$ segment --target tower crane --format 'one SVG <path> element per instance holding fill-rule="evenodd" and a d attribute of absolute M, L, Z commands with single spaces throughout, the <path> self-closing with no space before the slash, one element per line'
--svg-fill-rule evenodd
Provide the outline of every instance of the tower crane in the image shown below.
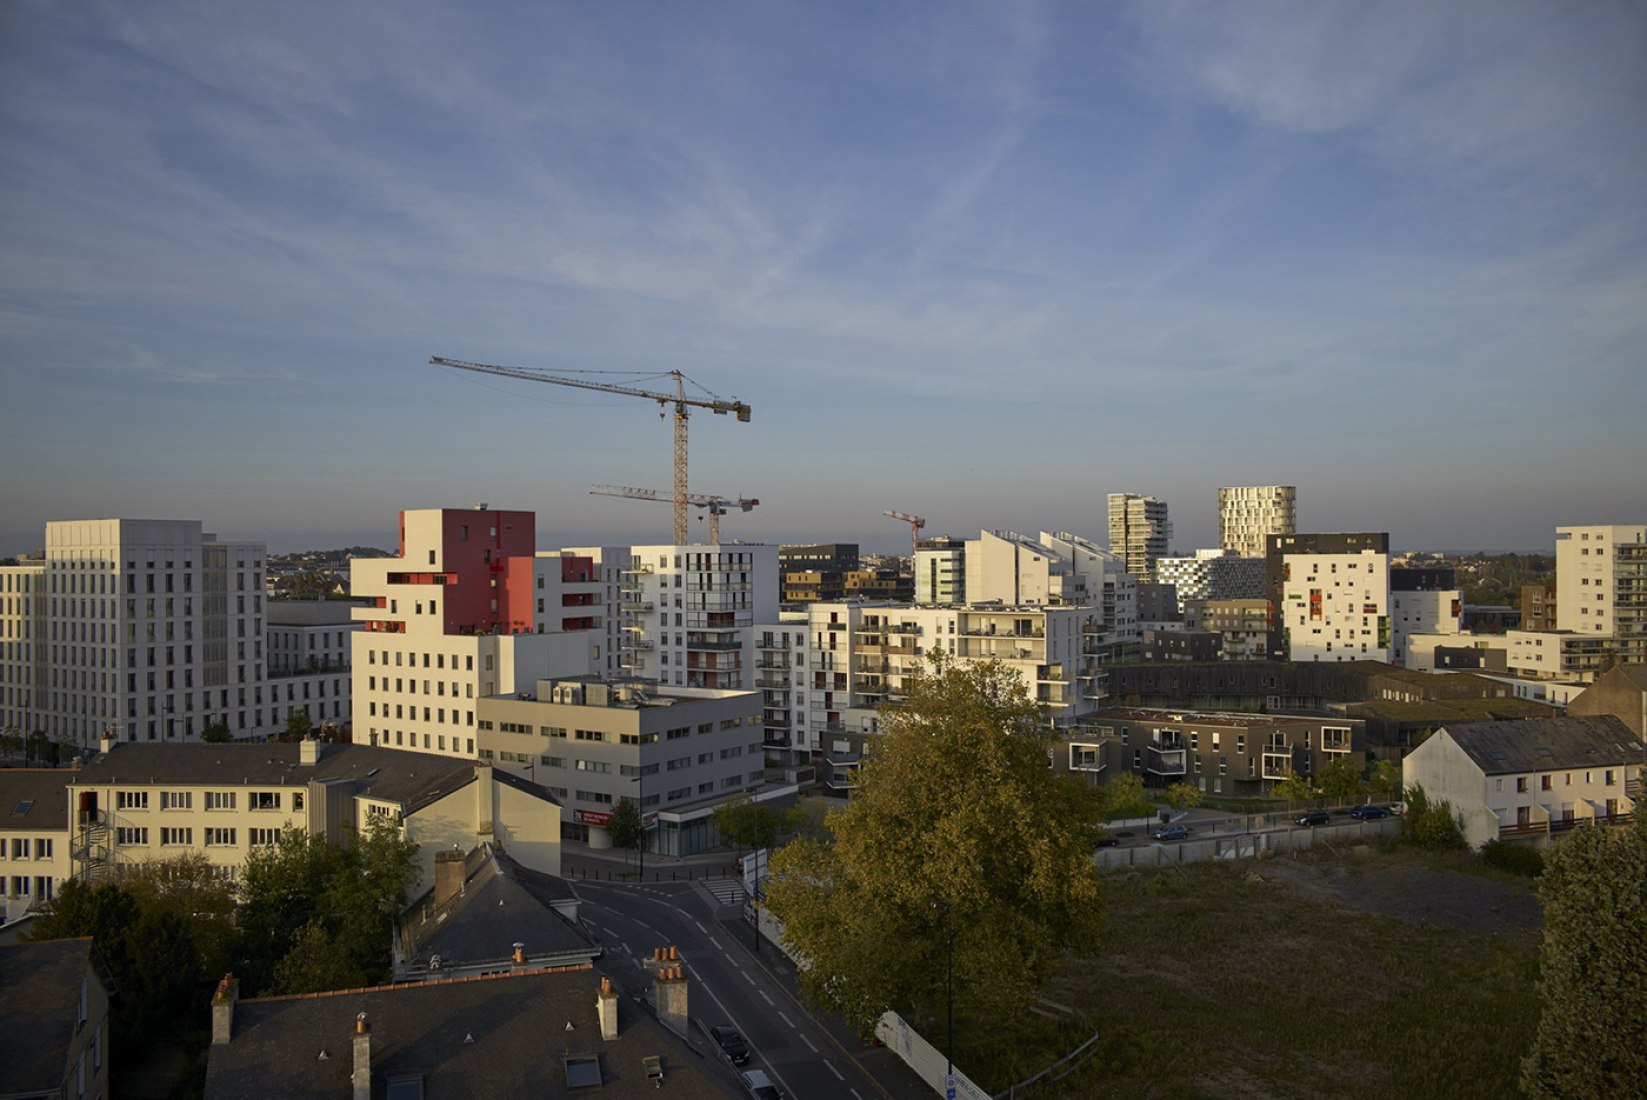
<path fill-rule="evenodd" d="M 911 528 L 911 568 L 914 569 L 914 562 L 919 536 L 919 532 L 926 524 L 925 518 L 893 510 L 884 510 L 882 515 L 909 523 Z"/>
<path fill-rule="evenodd" d="M 747 513 L 760 503 L 759 499 L 751 498 L 730 499 L 716 495 L 696 494 L 689 493 L 686 498 L 687 503 L 694 507 L 706 509 L 710 518 L 710 544 L 719 544 L 719 518 L 733 508 Z M 639 500 L 660 501 L 670 499 L 657 490 L 611 485 L 594 485 L 590 491 L 590 495 L 604 495 Z"/>
<path fill-rule="evenodd" d="M 735 399 L 725 400 L 711 394 L 711 399 L 690 398 L 685 395 L 684 385 L 689 379 L 677 369 L 663 372 L 675 381 L 674 394 L 562 376 L 543 371 L 463 361 L 436 356 L 429 359 L 431 364 L 469 371 L 643 398 L 657 402 L 661 408 L 673 405 L 675 455 L 674 464 L 674 542 L 678 545 L 686 545 L 688 532 L 687 513 L 688 499 L 688 430 L 689 408 L 706 408 L 719 416 L 734 412 L 739 422 L 749 422 L 752 407 Z"/>

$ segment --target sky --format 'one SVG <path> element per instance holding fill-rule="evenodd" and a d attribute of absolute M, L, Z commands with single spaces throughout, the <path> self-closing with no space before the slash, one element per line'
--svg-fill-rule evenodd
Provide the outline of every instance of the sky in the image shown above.
<path fill-rule="evenodd" d="M 589 495 L 597 482 L 669 490 L 673 436 L 652 401 L 432 367 L 430 355 L 502 364 L 657 390 L 679 369 L 707 394 L 751 404 L 749 424 L 702 412 L 691 420 L 692 491 L 762 500 L 723 522 L 723 540 L 860 542 L 867 552 L 906 549 L 909 530 L 883 509 L 926 516 L 926 534 L 1067 529 L 1105 540 L 1105 494 L 1125 490 L 1168 500 L 1179 551 L 1216 544 L 1219 485 L 1296 484 L 1300 531 L 1388 530 L 1395 548 L 1544 548 L 1562 524 L 1643 522 L 1647 509 L 1647 7 L 1624 0 L 1435 2 L 843 3 L 54 3 L 13 0 L 0 20 L 0 554 L 38 548 L 47 520 L 116 516 L 197 519 L 224 538 L 266 540 L 275 551 L 392 542 L 399 509 L 477 503 L 537 511 L 539 546 L 668 541 L 668 505 Z"/>

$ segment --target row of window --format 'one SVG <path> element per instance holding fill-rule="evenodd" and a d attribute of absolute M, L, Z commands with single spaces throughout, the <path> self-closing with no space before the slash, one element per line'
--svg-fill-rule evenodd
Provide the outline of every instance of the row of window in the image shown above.
<path fill-rule="evenodd" d="M 5 858 L 8 848 L 11 860 L 26 860 L 32 858 L 38 860 L 48 860 L 53 858 L 54 843 L 52 838 L 39 838 L 15 837 L 10 840 L 9 846 L 0 841 L 0 858 Z"/>
<path fill-rule="evenodd" d="M 393 718 L 404 719 L 418 720 L 418 708 L 414 705 L 393 704 Z M 444 724 L 447 720 L 447 708 L 422 707 L 422 721 L 437 721 Z M 384 703 L 380 705 L 374 701 L 368 701 L 368 713 L 370 717 L 381 717 L 386 719 L 390 717 L 390 704 Z M 451 722 L 457 723 L 462 712 L 464 724 L 472 726 L 476 725 L 473 710 L 461 712 L 454 707 L 451 712 Z M 490 728 L 490 724 L 484 721 L 479 724 L 479 728 L 485 729 Z"/>
<path fill-rule="evenodd" d="M 252 811 L 279 811 L 282 807 L 284 793 L 290 793 L 292 811 L 301 811 L 304 806 L 303 792 L 257 791 L 246 791 L 246 806 Z M 149 790 L 116 791 L 116 808 L 121 811 L 142 811 L 150 808 Z M 185 811 L 193 809 L 193 791 L 160 791 L 158 801 L 161 811 Z M 237 810 L 239 791 L 205 791 L 203 795 L 203 809 L 208 810 Z"/>
<path fill-rule="evenodd" d="M 201 830 L 205 847 L 233 847 L 238 845 L 238 830 L 234 827 L 206 827 Z M 144 847 L 150 845 L 150 828 L 141 826 L 128 826 L 116 828 L 116 844 L 121 847 Z M 161 827 L 158 832 L 161 847 L 193 847 L 194 830 L 189 827 Z M 279 842 L 282 831 L 278 828 L 248 828 L 249 843 L 253 846 L 272 845 Z"/>
<path fill-rule="evenodd" d="M 446 654 L 440 653 L 423 653 L 421 667 L 441 669 L 448 667 Z M 403 666 L 403 657 L 408 658 L 404 663 L 406 667 L 419 667 L 418 660 L 419 654 L 393 651 L 393 664 L 398 667 Z M 390 666 L 390 650 L 368 650 L 368 664 Z M 465 671 L 474 671 L 474 656 L 470 654 L 463 657 L 463 667 Z M 459 666 L 459 658 L 457 654 L 452 654 L 450 660 L 450 668 L 455 671 Z M 491 670 L 493 666 L 493 656 L 487 655 L 484 659 L 484 669 Z M 434 659 L 431 667 L 431 655 Z"/>

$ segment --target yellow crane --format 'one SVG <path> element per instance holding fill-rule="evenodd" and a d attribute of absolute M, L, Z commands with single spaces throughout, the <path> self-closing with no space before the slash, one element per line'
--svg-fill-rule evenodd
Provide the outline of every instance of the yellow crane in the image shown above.
<path fill-rule="evenodd" d="M 562 376 L 543 371 L 458 360 L 436 356 L 430 358 L 429 363 L 456 369 L 655 400 L 661 408 L 673 405 L 675 455 L 674 474 L 674 544 L 685 545 L 688 540 L 688 408 L 706 408 L 718 415 L 735 414 L 739 422 L 749 422 L 751 407 L 735 399 L 725 400 L 712 395 L 707 399 L 686 397 L 684 390 L 686 376 L 678 370 L 663 372 L 675 381 L 674 394 Z"/>
<path fill-rule="evenodd" d="M 746 514 L 761 502 L 754 498 L 726 498 L 718 495 L 700 494 L 687 494 L 687 503 L 694 507 L 707 509 L 710 519 L 710 545 L 719 544 L 719 518 L 735 507 Z M 594 485 L 590 491 L 591 495 L 604 495 L 630 499 L 655 501 L 668 500 L 666 496 L 657 490 L 611 485 Z"/>

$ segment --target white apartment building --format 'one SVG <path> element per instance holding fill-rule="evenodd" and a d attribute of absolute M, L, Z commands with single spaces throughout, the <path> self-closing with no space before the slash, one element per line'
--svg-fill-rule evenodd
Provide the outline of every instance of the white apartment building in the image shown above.
<path fill-rule="evenodd" d="M 428 509 L 401 512 L 398 556 L 356 560 L 351 563 L 351 593 L 370 602 L 352 613 L 362 628 L 350 635 L 354 742 L 470 758 L 476 757 L 476 700 L 491 695 L 530 691 L 538 679 L 558 675 L 580 675 L 605 666 L 610 654 L 607 591 L 601 571 L 590 557 L 570 552 L 536 553 L 534 513 L 478 508 L 470 510 Z"/>
<path fill-rule="evenodd" d="M 1344 553 L 1283 553 L 1280 617 L 1288 660 L 1338 662 L 1362 660 L 1388 661 L 1390 657 L 1388 553 L 1367 549 Z"/>
<path fill-rule="evenodd" d="M 1168 554 L 1172 527 L 1168 519 L 1168 503 L 1157 498 L 1128 493 L 1112 493 L 1107 496 L 1110 550 L 1122 557 L 1128 571 L 1141 581 L 1154 582 L 1154 562 Z"/>
<path fill-rule="evenodd" d="M 1599 525 L 1556 528 L 1556 627 L 1561 630 L 1590 635 L 1609 635 L 1619 640 L 1620 657 L 1628 663 L 1640 663 L 1647 658 L 1647 525 Z"/>
<path fill-rule="evenodd" d="M 1038 542 L 1012 532 L 980 532 L 980 537 L 965 542 L 965 604 L 976 604 L 994 601 L 1015 605 L 1077 606 L 1095 602 L 1086 577 L 1068 556 Z"/>
<path fill-rule="evenodd" d="M 966 540 L 944 536 L 918 540 L 914 560 L 915 582 L 915 603 L 925 605 L 961 603 L 965 601 L 965 576 Z"/>
<path fill-rule="evenodd" d="M 352 620 L 353 603 L 345 601 L 270 600 L 267 605 L 266 636 L 267 675 L 274 720 L 282 722 L 294 714 L 307 713 L 316 729 L 323 725 L 345 726 L 351 719 L 350 635 L 361 627 Z"/>
<path fill-rule="evenodd" d="M 1262 598 L 1265 590 L 1265 563 L 1262 557 L 1244 557 L 1223 549 L 1197 549 L 1192 557 L 1163 557 L 1156 562 L 1156 583 L 1175 585 L 1179 613 L 1184 612 L 1186 600 L 1229 600 Z"/>
<path fill-rule="evenodd" d="M 1391 662 L 1406 667 L 1414 667 L 1408 639 L 1423 636 L 1430 654 L 1429 663 L 1433 666 L 1434 642 L 1428 640 L 1430 636 L 1448 636 L 1457 637 L 1462 635 L 1462 590 L 1457 588 L 1401 588 L 1393 584 L 1390 593 Z M 1459 641 L 1443 641 L 1443 645 L 1469 644 Z M 1406 571 L 1396 570 L 1393 575 L 1399 576 Z"/>
<path fill-rule="evenodd" d="M 1269 535 L 1290 535 L 1296 533 L 1296 488 L 1292 486 L 1238 486 L 1219 488 L 1219 530 L 1221 547 L 1242 557 L 1261 558 L 1266 556 L 1266 540 Z"/>
<path fill-rule="evenodd" d="M 207 725 L 223 721 L 237 738 L 275 733 L 281 721 L 267 691 L 264 613 L 265 547 L 260 543 L 222 541 L 196 521 L 105 519 L 48 523 L 44 557 L 0 569 L 0 724 L 91 749 L 107 732 L 127 741 L 178 741 L 197 739 Z"/>
<path fill-rule="evenodd" d="M 622 671 L 675 686 L 736 690 L 752 688 L 755 659 L 753 625 L 778 620 L 779 586 L 778 546 L 738 543 L 733 545 L 633 546 L 623 567 L 617 607 L 620 613 L 619 664 Z M 570 552 L 589 555 L 588 549 Z"/>

